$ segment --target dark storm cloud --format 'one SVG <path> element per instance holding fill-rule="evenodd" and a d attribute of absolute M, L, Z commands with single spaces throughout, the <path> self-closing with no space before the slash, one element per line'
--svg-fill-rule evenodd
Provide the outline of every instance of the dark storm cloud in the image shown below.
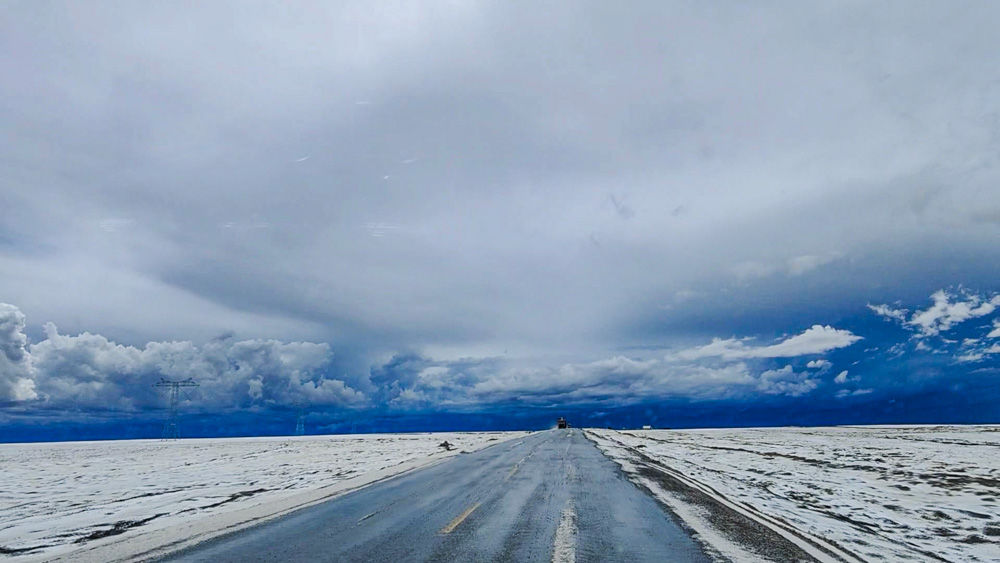
<path fill-rule="evenodd" d="M 407 3 L 13 3 L 0 16 L 3 50 L 3 170 L 0 174 L 0 298 L 73 334 L 89 331 L 138 350 L 147 341 L 203 342 L 228 329 L 245 341 L 323 341 L 352 372 L 336 378 L 383 401 L 491 401 L 506 380 L 527 398 L 566 365 L 591 396 L 684 391 L 657 355 L 658 375 L 611 377 L 601 363 L 640 350 L 682 350 L 720 339 L 754 337 L 765 347 L 816 325 L 834 330 L 866 304 L 918 299 L 960 283 L 979 291 L 996 290 L 1000 221 L 1000 67 L 995 65 L 997 8 L 986 4 L 962 10 L 913 3 L 714 6 L 699 2 L 636 2 L 624 8 L 596 2 L 419 4 Z M 812 376 L 800 364 L 749 365 L 741 388 L 808 394 Z M 28 396 L 22 364 L 3 366 L 4 396 Z M 407 349 L 417 354 L 399 366 L 398 384 L 368 369 Z M 429 384 L 480 390 L 454 399 Z M 451 363 L 471 358 L 490 367 L 454 371 Z M 23 328 L 41 345 L 46 338 L 37 324 Z"/>

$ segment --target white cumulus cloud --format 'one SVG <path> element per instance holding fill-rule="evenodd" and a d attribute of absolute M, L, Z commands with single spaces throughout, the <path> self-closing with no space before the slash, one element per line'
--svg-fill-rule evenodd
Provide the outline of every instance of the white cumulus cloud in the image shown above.
<path fill-rule="evenodd" d="M 862 389 L 853 389 L 855 390 L 845 389 L 839 390 L 834 396 L 839 399 L 850 397 L 860 396 L 870 394 L 874 392 L 874 390 L 870 388 L 866 388 Z"/>
<path fill-rule="evenodd" d="M 850 331 L 822 325 L 814 325 L 800 334 L 768 346 L 748 346 L 745 339 L 715 339 L 708 345 L 680 351 L 675 356 L 683 360 L 694 360 L 703 358 L 716 357 L 729 360 L 739 359 L 792 357 L 822 353 L 849 346 L 863 338 Z"/>
<path fill-rule="evenodd" d="M 956 360 L 961 363 L 974 363 L 982 361 L 991 355 L 1000 354 L 1000 344 L 994 344 L 990 346 L 977 348 L 956 356 Z"/>
<path fill-rule="evenodd" d="M 817 380 L 811 378 L 808 373 L 795 372 L 791 365 L 778 369 L 764 371 L 759 378 L 757 389 L 766 394 L 776 395 L 799 396 L 806 394 L 814 390 L 818 385 Z"/>
<path fill-rule="evenodd" d="M 834 382 L 838 384 L 844 384 L 850 381 L 857 381 L 861 379 L 858 377 L 848 377 L 849 373 L 848 370 L 843 370 L 834 378 Z"/>
<path fill-rule="evenodd" d="M 37 398 L 32 377 L 33 369 L 30 356 L 27 350 L 27 338 L 24 332 L 25 324 L 25 317 L 17 307 L 4 303 L 0 303 L 0 403 L 24 401 Z"/>
<path fill-rule="evenodd" d="M 1000 294 L 985 296 L 962 290 L 954 293 L 942 288 L 931 295 L 933 304 L 926 309 L 914 311 L 907 319 L 908 310 L 892 308 L 886 305 L 867 305 L 873 312 L 888 319 L 898 321 L 921 337 L 936 336 L 951 329 L 962 322 L 992 314 L 1000 305 Z"/>
<path fill-rule="evenodd" d="M 878 304 L 874 305 L 869 303 L 867 307 L 878 315 L 890 320 L 893 320 L 905 323 L 908 310 L 906 309 L 897 309 L 884 304 Z"/>
<path fill-rule="evenodd" d="M 993 329 L 985 336 L 988 338 L 1000 338 L 1000 319 L 998 319 L 993 321 Z"/>
<path fill-rule="evenodd" d="M 35 399 L 44 407 L 104 410 L 110 409 L 129 410 L 163 406 L 164 396 L 152 385 L 162 378 L 174 380 L 192 378 L 200 385 L 185 395 L 185 399 L 209 407 L 246 407 L 258 404 L 291 404 L 296 403 L 349 405 L 365 402 L 363 394 L 326 375 L 332 352 L 327 344 L 256 339 L 238 341 L 230 337 L 216 339 L 200 346 L 188 341 L 150 342 L 141 347 L 120 345 L 99 334 L 63 335 L 52 322 L 45 325 L 45 340 L 28 345 L 24 332 L 24 315 L 14 306 L 2 305 L 0 312 L 0 401 Z"/>

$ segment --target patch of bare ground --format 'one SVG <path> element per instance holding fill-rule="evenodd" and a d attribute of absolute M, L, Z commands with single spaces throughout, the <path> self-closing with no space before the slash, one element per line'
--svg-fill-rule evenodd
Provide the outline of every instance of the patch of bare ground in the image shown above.
<path fill-rule="evenodd" d="M 924 473 L 917 476 L 920 480 L 934 486 L 945 488 L 958 489 L 967 487 L 971 485 L 977 485 L 989 489 L 994 489 L 1000 491 L 1000 479 L 990 477 L 969 475 L 963 474 L 956 472 L 950 473 Z"/>
<path fill-rule="evenodd" d="M 110 501 L 116 503 L 129 501 L 141 498 L 151 497 L 184 491 L 186 488 L 175 488 L 171 489 L 149 492 Z"/>
<path fill-rule="evenodd" d="M 214 503 L 202 506 L 186 509 L 179 512 L 180 513 L 199 511 L 216 507 L 261 493 L 268 491 L 271 489 L 261 488 L 256 489 L 241 491 L 231 494 L 228 498 Z"/>
<path fill-rule="evenodd" d="M 990 540 L 975 534 L 973 534 L 961 539 L 956 540 L 962 543 L 974 544 L 991 543 L 995 543 Z"/>
<path fill-rule="evenodd" d="M 20 548 L 12 548 L 4 546 L 0 546 L 0 555 L 16 555 L 25 554 L 50 547 L 47 543 L 46 544 L 38 545 Z"/>
<path fill-rule="evenodd" d="M 104 529 L 97 530 L 85 536 L 76 539 L 74 543 L 81 543 L 102 538 L 121 534 L 132 528 L 140 526 L 162 516 L 166 515 L 166 513 L 160 513 L 144 519 L 136 520 L 122 520 L 110 525 L 112 527 Z"/>

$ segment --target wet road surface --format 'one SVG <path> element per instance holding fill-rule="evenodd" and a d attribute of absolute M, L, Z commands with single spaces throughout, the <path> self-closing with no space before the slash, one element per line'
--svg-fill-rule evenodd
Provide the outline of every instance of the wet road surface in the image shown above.
<path fill-rule="evenodd" d="M 453 458 L 446 462 L 382 482 L 248 529 L 208 541 L 172 555 L 161 561 L 506 561 L 515 562 L 538 561 L 709 561 L 699 545 L 650 497 L 631 483 L 577 428 L 541 432 Z"/>

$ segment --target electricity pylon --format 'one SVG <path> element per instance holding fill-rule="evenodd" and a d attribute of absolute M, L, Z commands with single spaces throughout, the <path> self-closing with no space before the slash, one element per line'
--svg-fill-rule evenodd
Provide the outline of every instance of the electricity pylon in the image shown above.
<path fill-rule="evenodd" d="M 169 418 L 164 424 L 162 434 L 162 439 L 179 439 L 179 432 L 177 423 L 178 415 L 179 391 L 180 387 L 196 387 L 200 385 L 191 378 L 179 381 L 168 380 L 161 377 L 160 381 L 154 384 L 153 387 L 169 388 L 170 398 L 170 407 Z"/>

